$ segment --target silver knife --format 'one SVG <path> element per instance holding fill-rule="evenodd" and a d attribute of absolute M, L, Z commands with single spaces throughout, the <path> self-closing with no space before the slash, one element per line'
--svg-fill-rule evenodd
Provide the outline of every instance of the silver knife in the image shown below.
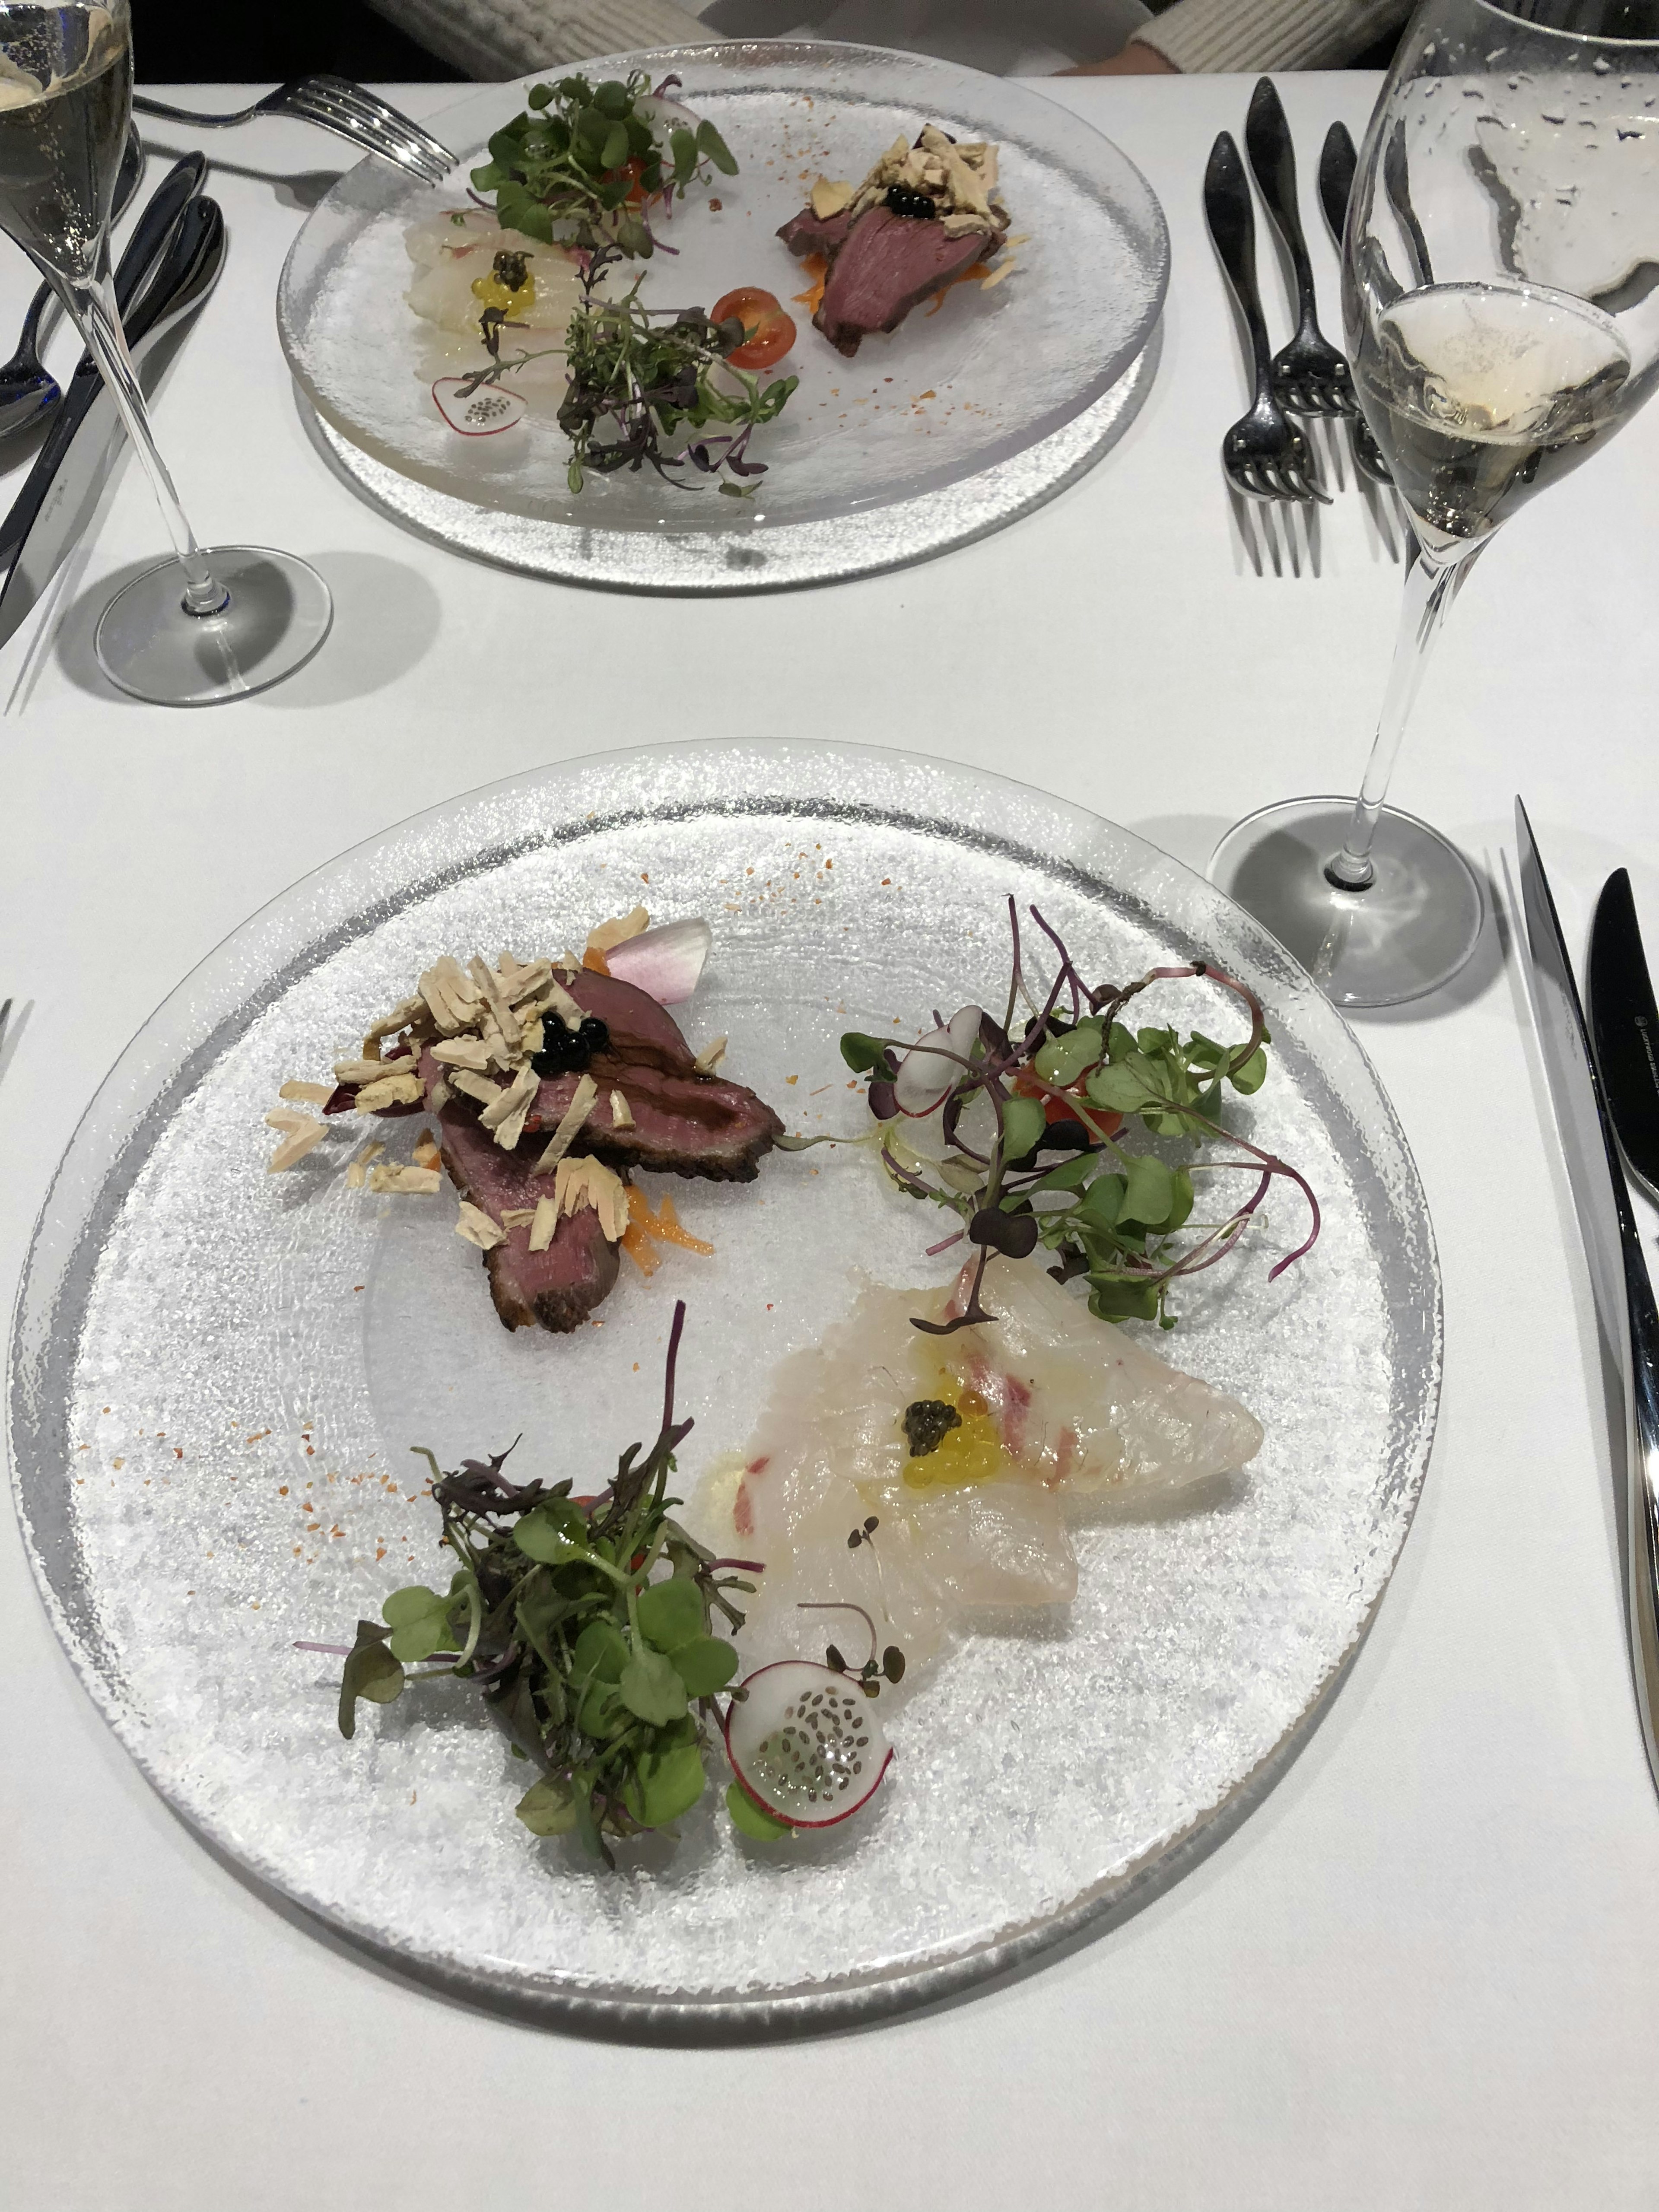
<path fill-rule="evenodd" d="M 1524 806 L 1516 798 L 1516 825 L 1522 897 L 1531 959 L 1534 1012 L 1604 1335 L 1620 1359 L 1626 1406 L 1625 1597 L 1634 1686 L 1650 1773 L 1659 1788 L 1659 1318 L 1632 1212 L 1608 1103 L 1591 1048 L 1565 939 Z"/>
<path fill-rule="evenodd" d="M 1659 1200 L 1659 1022 L 1628 872 L 1621 868 L 1609 877 L 1600 896 L 1593 924 L 1586 977 L 1591 1031 L 1597 1066 L 1626 1167 L 1650 1194 Z"/>
<path fill-rule="evenodd" d="M 93 369 L 88 383 L 71 391 L 12 509 L 0 527 L 0 560 L 9 562 L 0 590 L 0 645 L 10 638 L 31 613 L 67 554 L 86 532 L 125 434 L 114 401 Z M 136 362 L 206 299 L 216 283 L 224 258 L 225 233 L 222 212 L 212 200 L 199 197 L 185 206 L 149 285 L 125 316 L 130 349 Z"/>

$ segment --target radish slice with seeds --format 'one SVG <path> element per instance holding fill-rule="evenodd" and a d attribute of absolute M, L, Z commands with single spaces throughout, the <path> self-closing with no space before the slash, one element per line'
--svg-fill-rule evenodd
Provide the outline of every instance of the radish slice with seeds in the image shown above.
<path fill-rule="evenodd" d="M 789 1659 L 761 1668 L 740 1686 L 746 1695 L 730 1703 L 723 1721 L 728 1758 L 743 1791 L 766 1812 L 793 1828 L 818 1828 L 836 1825 L 864 1806 L 878 1785 L 893 1755 L 872 1702 L 848 1676 L 816 1662 Z"/>
<path fill-rule="evenodd" d="M 664 1006 L 672 1006 L 692 997 L 712 945 L 712 931 L 707 921 L 698 916 L 647 930 L 610 948 L 604 956 L 611 975 L 635 986 Z"/>
<path fill-rule="evenodd" d="M 527 404 L 522 395 L 496 385 L 483 385 L 462 396 L 469 380 L 459 376 L 439 379 L 432 386 L 433 399 L 448 426 L 461 434 L 471 436 L 494 435 L 515 426 L 527 413 Z"/>

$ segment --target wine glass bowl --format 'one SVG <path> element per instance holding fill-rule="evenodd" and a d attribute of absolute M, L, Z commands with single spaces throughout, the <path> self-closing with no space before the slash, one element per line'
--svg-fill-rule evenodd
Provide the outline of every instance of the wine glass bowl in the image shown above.
<path fill-rule="evenodd" d="M 1344 246 L 1343 317 L 1358 409 L 1405 506 L 1416 542 L 1395 660 L 1369 764 L 1344 834 L 1320 854 L 1341 802 L 1292 801 L 1263 809 L 1227 833 L 1212 860 L 1211 875 L 1279 935 L 1340 1005 L 1399 1004 L 1449 981 L 1472 953 L 1484 921 L 1479 877 L 1439 833 L 1383 804 L 1401 742 L 1439 626 L 1479 553 L 1512 514 L 1595 452 L 1648 397 L 1659 374 L 1659 0 L 1423 0 L 1403 39 L 1370 125 L 1348 206 Z"/>

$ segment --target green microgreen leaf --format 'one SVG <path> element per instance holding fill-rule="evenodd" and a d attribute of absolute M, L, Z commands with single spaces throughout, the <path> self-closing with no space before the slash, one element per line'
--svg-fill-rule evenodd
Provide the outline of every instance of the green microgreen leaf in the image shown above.
<path fill-rule="evenodd" d="M 457 1586 L 443 1596 L 423 1586 L 411 1586 L 392 1593 L 384 1602 L 381 1614 L 392 1631 L 389 1649 L 395 1658 L 405 1663 L 416 1662 L 440 1650 L 456 1650 L 460 1648 L 450 1628 L 450 1617 L 467 1579 L 464 1575 L 455 1577 Z"/>
<path fill-rule="evenodd" d="M 518 1521 L 514 1539 L 517 1547 L 526 1558 L 550 1565 L 566 1564 L 585 1547 L 586 1523 L 580 1510 L 567 1500 L 550 1500 Z"/>
<path fill-rule="evenodd" d="M 1227 1079 L 1237 1091 L 1249 1096 L 1260 1089 L 1267 1075 L 1267 1061 L 1265 1049 L 1259 1046 L 1240 1066 L 1230 1070 Z"/>
<path fill-rule="evenodd" d="M 604 1618 L 590 1621 L 577 1638 L 571 1655 L 572 1674 L 578 1680 L 591 1678 L 602 1683 L 618 1683 L 631 1654 L 622 1630 L 612 1619 Z"/>
<path fill-rule="evenodd" d="M 534 1782 L 515 1807 L 517 1817 L 535 1835 L 544 1838 L 560 1835 L 574 1831 L 578 1822 L 576 1794 L 569 1780 L 549 1777 Z"/>
<path fill-rule="evenodd" d="M 1002 1108 L 1003 1151 L 1008 1160 L 1024 1159 L 1031 1152 L 1047 1130 L 1047 1115 L 1042 1101 L 1018 1096 L 1007 1098 Z"/>
<path fill-rule="evenodd" d="M 682 1816 L 698 1802 L 706 1787 L 706 1775 L 701 1754 L 696 1746 L 680 1743 L 642 1752 L 622 1794 L 629 1813 L 642 1827 L 658 1828 Z"/>
<path fill-rule="evenodd" d="M 738 173 L 738 165 L 720 134 L 713 123 L 705 118 L 698 123 L 696 136 L 697 148 L 723 175 L 732 176 Z"/>
<path fill-rule="evenodd" d="M 858 1032 L 845 1032 L 840 1039 L 840 1051 L 845 1064 L 856 1074 L 875 1071 L 890 1074 L 890 1055 L 891 1049 L 891 1041 Z"/>
<path fill-rule="evenodd" d="M 622 1671 L 618 1686 L 621 1699 L 630 1711 L 651 1726 L 660 1726 L 683 1717 L 688 1708 L 685 1686 L 669 1658 L 648 1648 L 637 1650 Z"/>
<path fill-rule="evenodd" d="M 786 1823 L 775 1819 L 747 1795 L 734 1781 L 726 1790 L 725 1802 L 732 1823 L 742 1833 L 757 1841 L 771 1842 L 794 1835 L 795 1831 Z"/>
<path fill-rule="evenodd" d="M 404 1686 L 404 1668 L 386 1647 L 387 1631 L 379 1623 L 359 1620 L 356 1640 L 344 1663 L 337 1715 L 340 1733 L 349 1740 L 355 1735 L 356 1700 L 361 1698 L 382 1705 L 396 1698 Z"/>
<path fill-rule="evenodd" d="M 1103 1055 L 1103 1045 L 1102 1025 L 1098 1021 L 1085 1020 L 1073 1030 L 1049 1040 L 1037 1051 L 1033 1064 L 1037 1075 L 1061 1090 L 1073 1087 Z"/>
<path fill-rule="evenodd" d="M 684 1577 L 652 1584 L 640 1592 L 637 1602 L 637 1618 L 641 1635 L 660 1652 L 672 1654 L 704 1633 L 705 1614 L 703 1601 L 695 1583 Z"/>
<path fill-rule="evenodd" d="M 695 1699 L 712 1696 L 729 1683 L 738 1669 L 738 1656 L 732 1646 L 724 1640 L 703 1635 L 676 1649 L 671 1659 L 688 1698 Z"/>
<path fill-rule="evenodd" d="M 1170 1169 L 1162 1159 L 1150 1154 L 1135 1157 L 1129 1164 L 1119 1219 L 1133 1220 L 1148 1229 L 1161 1228 L 1168 1222 L 1173 1200 L 1173 1180 Z"/>

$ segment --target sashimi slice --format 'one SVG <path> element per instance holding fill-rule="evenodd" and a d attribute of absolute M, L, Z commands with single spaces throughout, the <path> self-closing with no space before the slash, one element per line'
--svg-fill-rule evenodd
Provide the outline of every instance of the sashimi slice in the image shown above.
<path fill-rule="evenodd" d="M 1248 1462 L 1261 1445 L 1261 1426 L 1243 1407 L 1098 1320 L 1033 1261 L 996 1260 L 988 1271 L 982 1300 L 998 1319 L 939 1339 L 913 1328 L 913 1316 L 944 1318 L 965 1289 L 908 1291 L 867 1285 L 848 1318 L 781 1364 L 724 1515 L 736 1554 L 765 1562 L 742 1643 L 749 1655 L 816 1650 L 823 1625 L 839 1643 L 834 1616 L 800 1614 L 802 1603 L 857 1603 L 913 1662 L 930 1655 L 968 1613 L 987 1607 L 1064 1604 L 1076 1591 L 1076 1565 L 1066 1527 L 1065 1498 L 1082 1493 L 1170 1492 Z M 933 1452 L 914 1455 L 903 1415 L 918 1401 L 942 1401 L 957 1418 Z"/>

